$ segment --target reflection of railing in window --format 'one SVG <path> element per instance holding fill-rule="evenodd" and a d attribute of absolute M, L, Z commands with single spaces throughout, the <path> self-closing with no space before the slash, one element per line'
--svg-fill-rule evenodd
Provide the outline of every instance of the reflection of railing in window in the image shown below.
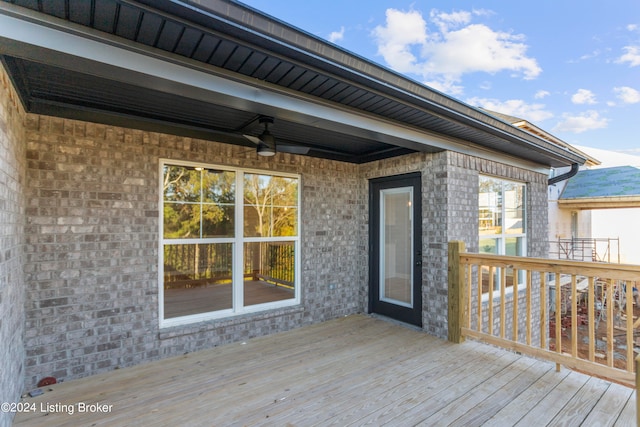
<path fill-rule="evenodd" d="M 164 249 L 164 285 L 165 289 L 197 287 L 217 283 L 228 282 L 232 280 L 233 244 L 178 244 L 176 245 L 166 245 Z M 293 289 L 295 282 L 295 270 L 294 247 L 291 242 L 258 242 L 245 244 L 245 256 L 244 277 L 252 280 L 265 282 Z"/>
<path fill-rule="evenodd" d="M 255 280 L 259 280 L 290 288 L 294 288 L 295 280 L 294 261 L 294 247 L 292 243 L 288 242 L 261 242 L 250 244 L 245 247 L 245 276 L 251 276 Z"/>
<path fill-rule="evenodd" d="M 620 263 L 619 238 L 568 238 L 550 242 L 550 256 L 554 258 L 581 261 Z"/>
<path fill-rule="evenodd" d="M 164 250 L 164 289 L 179 288 L 187 288 L 201 286 L 212 283 L 230 281 L 232 276 L 231 270 L 233 257 L 231 244 L 178 244 L 174 245 L 165 245 Z"/>

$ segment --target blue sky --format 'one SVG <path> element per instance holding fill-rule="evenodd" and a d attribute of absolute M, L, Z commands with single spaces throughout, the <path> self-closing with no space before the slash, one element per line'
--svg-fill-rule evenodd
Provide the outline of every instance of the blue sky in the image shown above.
<path fill-rule="evenodd" d="M 476 107 L 482 107 L 523 118 L 571 144 L 640 155 L 640 0 L 591 1 L 587 0 L 545 0 L 524 2 L 499 0 L 456 1 L 432 0 L 308 0 L 304 1 L 278 0 L 244 0 L 245 4 L 359 55 L 396 71 Z"/>

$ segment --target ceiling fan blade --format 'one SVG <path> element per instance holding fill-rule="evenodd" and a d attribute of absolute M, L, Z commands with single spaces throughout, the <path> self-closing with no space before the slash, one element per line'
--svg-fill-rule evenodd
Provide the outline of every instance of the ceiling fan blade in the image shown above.
<path fill-rule="evenodd" d="M 310 149 L 310 147 L 299 146 L 295 145 L 288 145 L 278 144 L 276 148 L 276 151 L 286 153 L 303 155 L 308 153 Z"/>
<path fill-rule="evenodd" d="M 244 137 L 250 141 L 257 145 L 259 145 L 261 142 L 260 138 L 255 136 L 243 134 Z"/>

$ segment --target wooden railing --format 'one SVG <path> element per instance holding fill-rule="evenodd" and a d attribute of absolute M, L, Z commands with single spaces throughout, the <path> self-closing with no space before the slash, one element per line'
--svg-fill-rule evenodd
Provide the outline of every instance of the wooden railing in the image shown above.
<path fill-rule="evenodd" d="M 469 337 L 531 356 L 555 362 L 560 370 L 560 365 L 637 388 L 638 382 L 634 374 L 636 364 L 640 364 L 640 359 L 636 360 L 634 351 L 636 335 L 640 336 L 640 318 L 634 318 L 634 291 L 640 288 L 640 266 L 466 253 L 462 241 L 449 243 L 449 341 L 460 342 Z M 640 313 L 640 307 L 636 307 L 636 313 Z"/>

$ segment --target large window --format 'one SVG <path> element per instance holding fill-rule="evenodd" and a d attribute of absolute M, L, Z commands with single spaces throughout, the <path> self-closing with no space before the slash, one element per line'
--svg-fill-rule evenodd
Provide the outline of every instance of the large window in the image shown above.
<path fill-rule="evenodd" d="M 188 163 L 166 161 L 161 163 L 162 188 L 160 290 L 161 327 L 295 304 L 299 302 L 297 279 L 299 244 L 299 177 L 290 175 L 272 174 Z"/>
<path fill-rule="evenodd" d="M 484 253 L 515 256 L 526 256 L 526 186 L 521 183 L 484 176 L 480 176 L 479 185 L 479 252 Z M 491 282 L 488 271 L 483 271 L 482 277 L 483 293 L 489 292 Z M 501 285 L 501 273 L 498 269 L 494 274 L 493 281 L 493 290 L 498 290 Z M 506 281 L 506 287 L 511 287 L 514 282 L 513 269 L 507 269 L 505 277 Z"/>

